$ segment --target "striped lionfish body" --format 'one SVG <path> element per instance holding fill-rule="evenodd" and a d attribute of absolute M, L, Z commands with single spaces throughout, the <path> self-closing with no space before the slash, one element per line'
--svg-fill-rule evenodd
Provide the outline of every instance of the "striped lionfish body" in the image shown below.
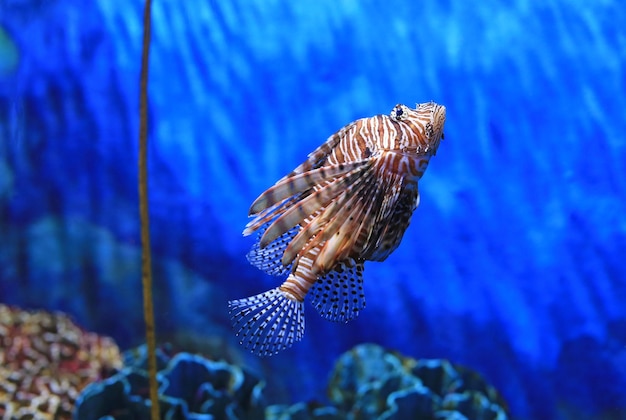
<path fill-rule="evenodd" d="M 258 197 L 249 210 L 254 219 L 245 227 L 244 236 L 258 231 L 259 239 L 248 255 L 248 260 L 255 266 L 272 275 L 288 275 L 281 286 L 258 295 L 229 302 L 231 318 L 243 345 L 257 355 L 268 356 L 289 347 L 302 338 L 304 331 L 303 303 L 306 296 L 311 294 L 313 307 L 327 320 L 346 322 L 355 318 L 365 305 L 362 283 L 364 261 L 383 261 L 397 248 L 419 202 L 418 181 L 424 173 L 442 138 L 445 119 L 445 107 L 429 101 L 412 109 L 400 104 L 395 106 L 390 114 L 360 119 L 345 126 L 309 155 L 307 160 Z"/>

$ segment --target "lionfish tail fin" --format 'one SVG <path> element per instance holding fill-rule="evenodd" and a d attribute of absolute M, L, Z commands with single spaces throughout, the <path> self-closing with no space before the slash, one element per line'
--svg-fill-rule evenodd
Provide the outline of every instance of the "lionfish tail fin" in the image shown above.
<path fill-rule="evenodd" d="M 292 346 L 294 342 L 302 340 L 304 332 L 304 303 L 293 298 L 279 288 L 275 288 L 257 295 L 242 299 L 229 301 L 229 311 L 233 326 L 236 331 L 242 345 L 254 354 L 262 357 L 273 355 Z"/>

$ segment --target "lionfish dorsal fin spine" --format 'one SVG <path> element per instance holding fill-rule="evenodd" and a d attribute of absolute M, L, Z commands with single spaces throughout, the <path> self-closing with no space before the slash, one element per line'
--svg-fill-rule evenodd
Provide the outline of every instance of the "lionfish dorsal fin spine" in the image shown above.
<path fill-rule="evenodd" d="M 312 152 L 308 154 L 307 159 L 290 173 L 283 177 L 279 182 L 294 175 L 295 174 L 307 172 L 326 164 L 329 157 L 333 151 L 350 130 L 356 125 L 356 121 L 355 121 L 348 124 L 327 138 L 327 140 Z"/>

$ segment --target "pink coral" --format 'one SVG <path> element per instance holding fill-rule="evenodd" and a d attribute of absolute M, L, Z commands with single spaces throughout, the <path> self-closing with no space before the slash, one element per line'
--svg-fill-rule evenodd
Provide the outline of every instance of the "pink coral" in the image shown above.
<path fill-rule="evenodd" d="M 119 349 L 112 339 L 87 332 L 76 326 L 66 314 L 41 311 L 25 311 L 0 304 L 0 418 L 41 418 L 70 419 L 74 403 L 80 392 L 89 383 L 109 376 L 122 365 Z"/>

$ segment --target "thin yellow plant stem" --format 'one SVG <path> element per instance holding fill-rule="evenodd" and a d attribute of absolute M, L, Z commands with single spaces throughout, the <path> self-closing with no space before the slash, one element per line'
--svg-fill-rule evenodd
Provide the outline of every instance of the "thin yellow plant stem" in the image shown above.
<path fill-rule="evenodd" d="M 139 148 L 139 200 L 141 227 L 142 261 L 142 278 L 144 317 L 146 328 L 146 334 L 149 382 L 151 406 L 151 420 L 160 420 L 160 410 L 158 392 L 156 357 L 156 343 L 154 314 L 152 290 L 152 276 L 149 217 L 147 177 L 147 145 L 148 123 L 147 118 L 149 53 L 151 29 L 151 0 L 146 0 L 144 9 L 143 40 L 140 82 L 140 95 Z"/>

